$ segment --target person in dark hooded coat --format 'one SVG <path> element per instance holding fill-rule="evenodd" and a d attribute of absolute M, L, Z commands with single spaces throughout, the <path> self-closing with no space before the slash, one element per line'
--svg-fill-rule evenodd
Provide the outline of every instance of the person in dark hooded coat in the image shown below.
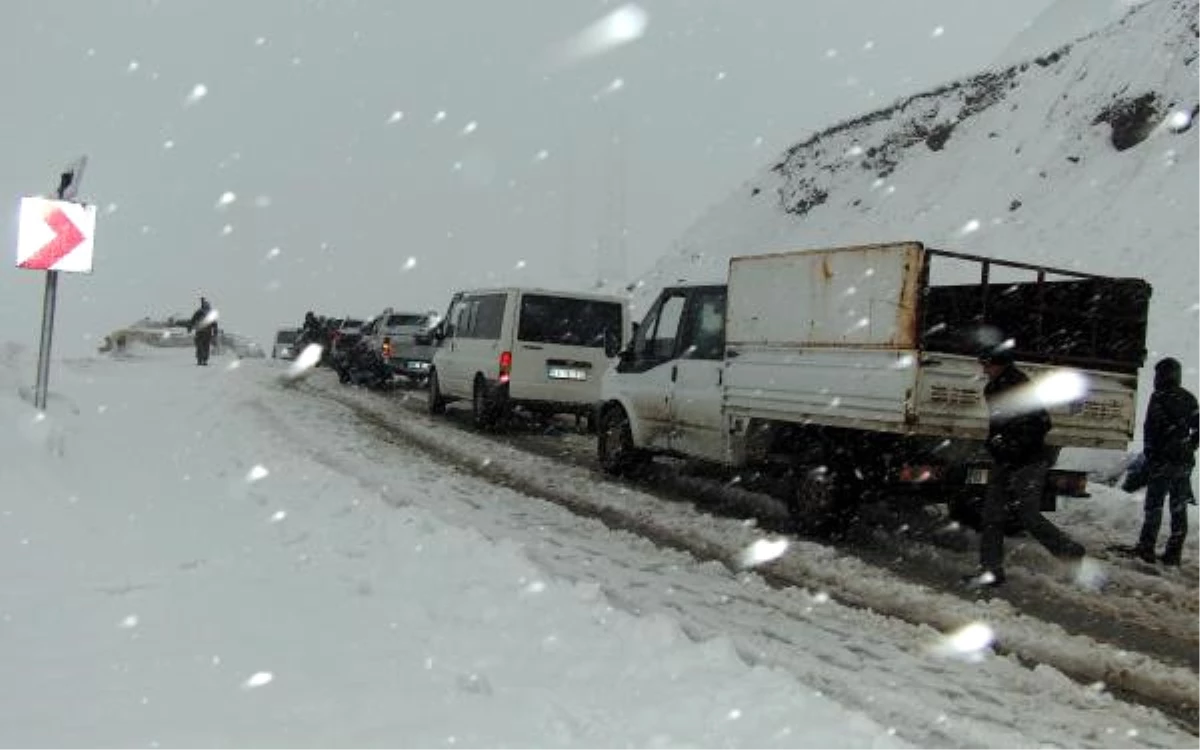
<path fill-rule="evenodd" d="M 216 316 L 206 298 L 201 297 L 199 307 L 193 314 L 187 327 L 188 332 L 194 332 L 194 340 L 197 365 L 207 366 L 215 328 Z"/>
<path fill-rule="evenodd" d="M 1023 527 L 1056 557 L 1072 560 L 1082 559 L 1086 549 L 1044 517 L 1041 511 L 1041 501 L 1050 462 L 1044 438 L 1051 428 L 1051 420 L 1045 409 L 1029 402 L 1022 392 L 1029 388 L 1029 379 L 1015 364 L 1012 349 L 1002 346 L 982 353 L 978 359 L 988 379 L 983 391 L 990 416 L 986 448 L 994 463 L 982 510 L 980 537 L 980 570 L 963 579 L 971 587 L 992 588 L 1004 583 L 1004 538 L 1009 509 L 1014 510 Z"/>
<path fill-rule="evenodd" d="M 1161 560 L 1166 565 L 1179 566 L 1187 530 L 1187 506 L 1193 497 L 1191 480 L 1200 433 L 1197 398 L 1181 386 L 1182 368 L 1178 360 L 1169 357 L 1161 360 L 1155 366 L 1154 390 L 1149 402 L 1143 428 L 1144 451 L 1147 479 L 1143 522 L 1134 554 L 1147 562 L 1155 562 L 1155 548 L 1161 522 L 1164 501 L 1169 501 L 1170 531 Z"/>

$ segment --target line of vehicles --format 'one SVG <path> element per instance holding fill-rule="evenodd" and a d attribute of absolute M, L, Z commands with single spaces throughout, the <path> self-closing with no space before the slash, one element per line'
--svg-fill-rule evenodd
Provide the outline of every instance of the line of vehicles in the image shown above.
<path fill-rule="evenodd" d="M 577 415 L 596 436 L 598 465 L 610 475 L 633 475 L 656 456 L 668 456 L 719 470 L 747 487 L 764 489 L 785 501 L 799 527 L 817 529 L 842 522 L 865 499 L 876 497 L 948 503 L 953 518 L 974 524 L 991 465 L 983 446 L 988 424 L 978 352 L 1008 340 L 1034 386 L 1025 398 L 1048 409 L 1055 425 L 1047 440 L 1055 454 L 1065 446 L 1125 450 L 1134 433 L 1139 370 L 1143 364 L 1151 287 L 1141 279 L 1117 278 L 928 248 L 916 241 L 733 257 L 724 283 L 678 285 L 663 290 L 639 324 L 630 323 L 627 300 L 618 296 L 519 287 L 455 292 L 445 316 L 385 313 L 358 327 L 360 348 L 427 389 L 428 412 L 441 415 L 454 402 L 467 402 L 476 426 L 491 429 L 515 410 Z M 1051 511 L 1060 496 L 1086 497 L 1086 473 L 1055 468 L 1048 476 L 1043 506 Z M 353 334 L 344 331 L 331 345 L 335 359 Z"/>

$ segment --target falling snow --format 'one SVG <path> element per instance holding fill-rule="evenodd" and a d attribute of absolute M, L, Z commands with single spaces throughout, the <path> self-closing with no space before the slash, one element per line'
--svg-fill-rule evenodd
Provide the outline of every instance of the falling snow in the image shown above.
<path fill-rule="evenodd" d="M 270 672 L 261 671 L 253 674 L 243 682 L 243 687 L 247 689 L 252 689 L 264 686 L 270 683 L 274 680 L 274 675 Z"/>
<path fill-rule="evenodd" d="M 576 34 L 564 44 L 559 55 L 563 62 L 575 62 L 607 52 L 628 44 L 640 38 L 644 33 L 649 24 L 649 14 L 637 4 L 626 4 L 617 8 Z"/>
<path fill-rule="evenodd" d="M 205 98 L 208 94 L 208 87 L 204 84 L 196 84 L 188 95 L 186 101 L 187 104 L 194 104 Z"/>

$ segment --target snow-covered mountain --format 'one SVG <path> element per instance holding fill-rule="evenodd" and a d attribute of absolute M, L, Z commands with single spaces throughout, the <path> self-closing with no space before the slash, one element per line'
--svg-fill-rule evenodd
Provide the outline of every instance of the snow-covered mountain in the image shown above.
<path fill-rule="evenodd" d="M 1001 65 L 832 126 L 791 147 L 700 218 L 636 284 L 634 308 L 642 312 L 662 286 L 681 280 L 722 279 L 731 255 L 917 238 L 933 247 L 1111 275 L 1143 277 L 1153 285 L 1147 366 L 1160 356 L 1177 356 L 1185 365 L 1185 385 L 1196 389 L 1198 352 L 1197 301 L 1200 182 L 1197 171 L 1197 0 L 1157 0 L 1133 7 L 1117 21 L 1067 45 L 1010 66 Z M 1061 11 L 1072 25 L 1080 16 Z M 1149 386 L 1143 377 L 1143 403 Z"/>

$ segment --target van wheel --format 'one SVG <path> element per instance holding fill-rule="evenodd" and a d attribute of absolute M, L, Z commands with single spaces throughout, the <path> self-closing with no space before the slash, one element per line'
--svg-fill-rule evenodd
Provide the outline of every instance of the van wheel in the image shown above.
<path fill-rule="evenodd" d="M 601 413 L 597 430 L 597 444 L 598 462 L 605 473 L 616 476 L 629 476 L 648 463 L 649 455 L 634 446 L 629 419 L 623 408 L 619 406 L 610 406 Z"/>
<path fill-rule="evenodd" d="M 484 429 L 494 426 L 497 420 L 498 405 L 488 398 L 486 383 L 481 378 L 477 378 L 474 384 L 472 406 L 474 424 L 477 428 Z"/>
<path fill-rule="evenodd" d="M 441 393 L 438 379 L 436 371 L 431 371 L 429 378 L 429 387 L 427 404 L 429 413 L 433 415 L 437 415 L 444 414 L 446 410 L 446 402 Z"/>

